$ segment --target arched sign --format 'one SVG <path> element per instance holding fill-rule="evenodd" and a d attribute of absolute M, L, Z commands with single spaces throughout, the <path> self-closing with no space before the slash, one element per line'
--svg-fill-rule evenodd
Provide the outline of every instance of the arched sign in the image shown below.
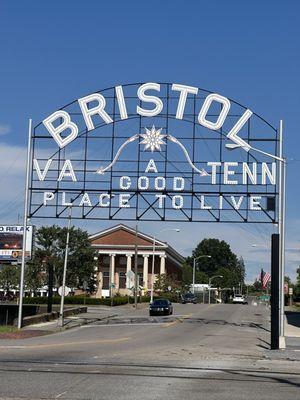
<path fill-rule="evenodd" d="M 166 83 L 140 83 L 113 87 L 96 92 L 72 102 L 47 117 L 32 130 L 32 161 L 29 210 L 29 217 L 48 218 L 64 218 L 68 217 L 67 208 L 72 204 L 72 218 L 85 219 L 96 219 L 223 222 L 245 222 L 276 223 L 278 152 L 278 130 L 250 110 L 224 96 L 191 86 Z"/>

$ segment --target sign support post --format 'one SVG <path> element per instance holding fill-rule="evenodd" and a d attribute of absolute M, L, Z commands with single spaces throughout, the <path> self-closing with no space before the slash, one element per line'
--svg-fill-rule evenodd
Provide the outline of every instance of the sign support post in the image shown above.
<path fill-rule="evenodd" d="M 286 172 L 286 160 L 283 156 L 283 122 L 284 121 L 280 120 L 279 135 L 279 158 L 281 159 L 279 162 L 279 211 L 278 222 L 279 244 L 279 271 L 278 269 L 279 277 L 279 299 L 278 297 L 279 305 L 279 312 L 280 316 L 279 325 L 279 348 L 285 349 L 284 322 L 284 297 L 284 287 L 285 265 L 285 212 Z M 273 291 L 272 294 L 273 297 Z"/>
<path fill-rule="evenodd" d="M 28 208 L 28 201 L 29 187 L 30 171 L 31 149 L 32 124 L 32 119 L 29 119 L 28 134 L 27 158 L 26 167 L 26 175 L 25 192 L 24 211 L 23 234 L 22 254 L 21 269 L 19 289 L 19 299 L 18 322 L 18 329 L 21 329 L 22 325 L 22 311 L 23 305 L 24 287 L 25 265 L 26 246 L 27 226 L 28 218 L 27 220 Z"/>
<path fill-rule="evenodd" d="M 280 307 L 280 285 L 281 281 L 279 272 L 280 272 L 280 234 L 272 234 L 271 253 L 271 277 L 272 275 L 271 284 L 271 350 L 278 350 L 280 347 Z"/>

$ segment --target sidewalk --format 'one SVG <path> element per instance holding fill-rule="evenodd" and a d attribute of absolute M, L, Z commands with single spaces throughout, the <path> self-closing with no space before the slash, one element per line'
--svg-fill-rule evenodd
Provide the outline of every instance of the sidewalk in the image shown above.
<path fill-rule="evenodd" d="M 118 315 L 113 308 L 107 307 L 100 308 L 94 309 L 89 308 L 87 313 L 82 313 L 77 315 L 71 316 L 64 318 L 64 326 L 60 327 L 58 324 L 59 321 L 57 319 L 52 321 L 35 324 L 24 327 L 22 330 L 31 330 L 45 332 L 50 333 L 54 333 L 73 328 L 77 327 L 97 321 L 113 317 Z"/>
<path fill-rule="evenodd" d="M 300 310 L 294 307 L 286 307 L 285 310 L 285 329 L 286 345 L 286 349 L 289 350 L 298 351 L 300 356 Z"/>
<path fill-rule="evenodd" d="M 98 321 L 110 318 L 121 316 L 143 316 L 147 313 L 148 309 L 148 303 L 137 304 L 139 305 L 136 311 L 132 304 L 113 307 L 105 306 L 94 306 L 96 307 L 89 306 L 87 312 L 68 317 L 64 319 L 64 326 L 62 327 L 58 326 L 58 320 L 50 321 L 27 326 L 21 329 L 24 331 L 41 331 L 41 333 L 54 333 L 84 325 Z"/>

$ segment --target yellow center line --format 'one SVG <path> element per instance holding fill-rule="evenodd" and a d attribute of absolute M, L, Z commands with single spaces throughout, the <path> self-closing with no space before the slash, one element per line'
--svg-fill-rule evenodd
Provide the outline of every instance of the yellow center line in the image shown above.
<path fill-rule="evenodd" d="M 48 344 L 32 345 L 22 345 L 4 346 L 0 346 L 0 349 L 28 349 L 56 347 L 60 347 L 76 345 L 95 344 L 101 344 L 101 343 L 105 344 L 122 342 L 127 341 L 131 339 L 131 337 L 123 337 L 125 338 L 109 339 L 105 339 L 90 341 L 79 341 L 75 342 L 57 343 Z"/>
<path fill-rule="evenodd" d="M 170 326 L 172 326 L 179 323 L 180 322 L 182 323 L 184 319 L 186 319 L 192 316 L 193 314 L 191 313 L 189 314 L 187 314 L 181 317 L 182 318 L 177 318 L 176 320 L 169 323 L 164 324 L 163 323 L 162 328 L 166 328 Z"/>

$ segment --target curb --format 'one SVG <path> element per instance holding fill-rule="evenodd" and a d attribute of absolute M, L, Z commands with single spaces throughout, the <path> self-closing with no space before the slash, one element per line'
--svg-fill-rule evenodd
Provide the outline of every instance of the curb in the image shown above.
<path fill-rule="evenodd" d="M 60 332 L 79 327 L 93 323 L 97 321 L 101 321 L 118 316 L 118 314 L 113 314 L 104 317 L 98 318 L 85 319 L 78 321 L 74 320 L 73 322 L 72 320 L 67 323 L 66 324 L 65 326 L 61 327 L 56 327 L 56 329 L 50 332 L 56 333 L 54 332 Z"/>

